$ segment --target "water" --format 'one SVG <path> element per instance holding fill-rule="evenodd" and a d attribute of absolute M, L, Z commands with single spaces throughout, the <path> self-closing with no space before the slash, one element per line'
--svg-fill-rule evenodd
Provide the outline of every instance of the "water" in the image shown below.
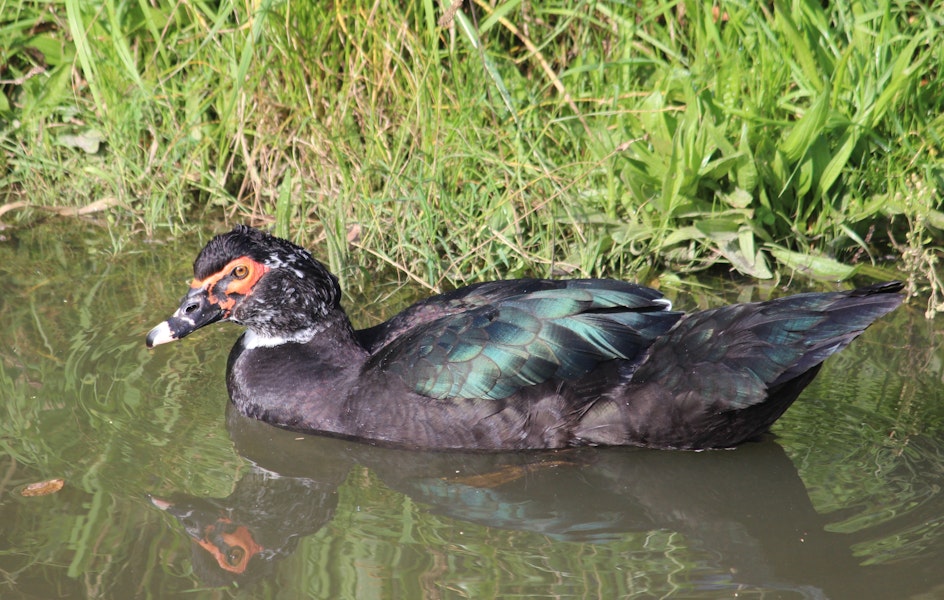
<path fill-rule="evenodd" d="M 917 307 L 896 311 L 830 362 L 766 440 L 725 451 L 688 453 L 609 449 L 488 455 L 405 452 L 281 431 L 228 412 L 224 378 L 226 355 L 240 329 L 231 325 L 210 327 L 175 344 L 147 351 L 144 334 L 173 310 L 189 279 L 189 266 L 201 243 L 197 239 L 119 246 L 93 226 L 68 220 L 10 233 L 1 243 L 0 359 L 0 598 L 531 598 L 924 598 L 944 596 L 944 526 L 941 338 Z M 61 492 L 24 498 L 25 485 L 62 478 Z M 385 311 L 371 306 L 351 312 L 365 326 Z"/>

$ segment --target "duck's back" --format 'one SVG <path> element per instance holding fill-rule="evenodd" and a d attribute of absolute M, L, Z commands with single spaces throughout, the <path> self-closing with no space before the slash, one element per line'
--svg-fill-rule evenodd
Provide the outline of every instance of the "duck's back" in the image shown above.
<path fill-rule="evenodd" d="M 494 307 L 511 298 L 521 297 L 540 292 L 552 292 L 571 289 L 592 289 L 596 288 L 620 291 L 637 296 L 640 302 L 651 304 L 656 310 L 668 310 L 671 306 L 658 291 L 639 285 L 615 280 L 595 279 L 560 280 L 526 278 L 521 279 L 492 281 L 477 283 L 426 298 L 410 306 L 387 321 L 369 328 L 359 330 L 355 332 L 358 342 L 371 353 L 375 353 L 389 343 L 431 322 L 485 307 Z"/>

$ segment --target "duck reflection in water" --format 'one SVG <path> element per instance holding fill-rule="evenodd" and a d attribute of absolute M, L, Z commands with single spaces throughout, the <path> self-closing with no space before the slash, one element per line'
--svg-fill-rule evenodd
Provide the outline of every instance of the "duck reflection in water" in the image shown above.
<path fill-rule="evenodd" d="M 274 574 L 278 561 L 292 554 L 301 538 L 314 534 L 332 520 L 337 504 L 337 490 L 354 466 L 364 466 L 391 488 L 421 504 L 428 512 L 495 528 L 535 532 L 560 541 L 606 543 L 631 534 L 658 531 L 679 533 L 693 552 L 709 561 L 697 569 L 705 581 L 689 580 L 696 589 L 790 589 L 806 597 L 895 597 L 908 583 L 889 578 L 881 566 L 862 567 L 850 549 L 862 537 L 826 531 L 828 519 L 816 513 L 796 469 L 779 444 L 770 438 L 732 450 L 680 453 L 621 448 L 486 454 L 419 452 L 376 447 L 351 441 L 315 436 L 300 437 L 228 411 L 228 426 L 238 452 L 255 463 L 227 498 L 151 497 L 152 504 L 175 517 L 194 541 L 194 569 L 207 585 L 246 585 Z M 836 573 L 849 573 L 837 590 Z"/>
<path fill-rule="evenodd" d="M 337 502 L 337 489 L 347 473 L 342 473 L 336 478 L 323 472 L 324 480 L 301 477 L 283 477 L 259 467 L 255 467 L 239 480 L 232 495 L 222 499 L 175 495 L 169 498 L 149 497 L 151 504 L 176 518 L 187 534 L 194 541 L 193 562 L 194 570 L 207 585 L 245 584 L 271 574 L 277 561 L 293 553 L 299 540 L 318 531 L 332 519 Z"/>

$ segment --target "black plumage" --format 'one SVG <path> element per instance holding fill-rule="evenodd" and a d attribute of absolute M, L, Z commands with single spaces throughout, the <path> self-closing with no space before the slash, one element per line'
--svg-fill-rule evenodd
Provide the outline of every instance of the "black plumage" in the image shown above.
<path fill-rule="evenodd" d="M 242 413 L 284 427 L 410 447 L 481 449 L 551 448 L 579 445 L 638 445 L 663 448 L 728 447 L 761 434 L 788 408 L 828 356 L 846 346 L 876 319 L 901 304 L 900 283 L 887 283 L 845 292 L 802 294 L 765 302 L 740 304 L 689 314 L 674 311 L 657 290 L 613 280 L 519 280 L 482 283 L 425 299 L 379 326 L 355 332 L 341 306 L 337 279 L 304 249 L 254 229 L 241 226 L 212 240 L 197 257 L 191 290 L 174 316 L 148 334 L 149 346 L 181 338 L 200 326 L 225 318 L 249 328 L 231 351 L 227 379 L 232 401 Z"/>

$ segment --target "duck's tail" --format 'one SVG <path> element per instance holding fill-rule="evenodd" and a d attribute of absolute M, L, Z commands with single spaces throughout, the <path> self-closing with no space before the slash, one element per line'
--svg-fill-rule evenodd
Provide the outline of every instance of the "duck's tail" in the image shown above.
<path fill-rule="evenodd" d="M 582 418 L 584 441 L 591 443 L 619 443 L 612 436 L 635 440 L 652 447 L 699 448 L 731 446 L 765 432 L 815 376 L 824 360 L 850 343 L 878 318 L 895 309 L 902 301 L 902 282 L 888 282 L 844 292 L 801 294 L 769 301 L 728 306 L 687 315 L 667 334 L 656 341 L 628 383 L 610 395 L 610 402 L 599 403 Z M 614 409 L 621 412 L 620 421 L 612 421 Z M 611 413 L 605 422 L 603 412 Z"/>

